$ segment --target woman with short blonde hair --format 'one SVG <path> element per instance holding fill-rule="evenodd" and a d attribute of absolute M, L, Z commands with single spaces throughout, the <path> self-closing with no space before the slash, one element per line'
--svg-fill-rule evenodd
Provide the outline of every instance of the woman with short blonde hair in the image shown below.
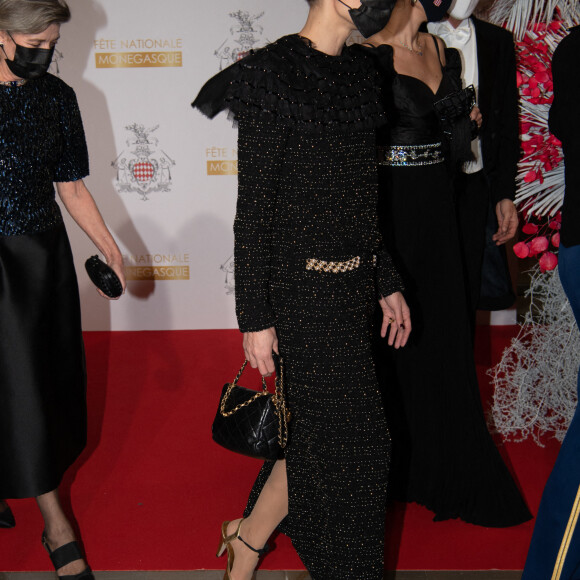
<path fill-rule="evenodd" d="M 65 472 L 79 456 L 86 444 L 86 378 L 78 288 L 70 246 L 59 207 L 55 199 L 54 185 L 65 208 L 103 254 L 124 285 L 121 254 L 83 181 L 88 174 L 88 155 L 80 113 L 73 90 L 58 78 L 47 73 L 60 32 L 60 25 L 70 19 L 70 10 L 63 0 L 0 0 L 0 322 L 2 330 L 0 343 L 0 498 L 36 497 L 45 525 L 42 539 L 60 578 L 90 580 L 93 576 L 80 551 L 72 527 L 59 502 L 58 488 Z M 6 501 L 0 501 L 0 527 L 11 527 L 16 523 Z"/>

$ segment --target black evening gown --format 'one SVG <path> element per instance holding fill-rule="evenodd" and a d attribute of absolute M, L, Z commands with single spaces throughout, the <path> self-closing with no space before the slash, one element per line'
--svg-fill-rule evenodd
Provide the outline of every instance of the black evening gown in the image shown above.
<path fill-rule="evenodd" d="M 290 442 L 286 454 L 290 512 L 279 528 L 288 535 L 314 580 L 382 580 L 387 475 L 390 443 L 372 358 L 372 317 L 378 292 L 386 296 L 402 288 L 389 256 L 382 250 L 377 222 L 377 187 L 374 128 L 382 116 L 371 60 L 346 49 L 339 57 L 315 51 L 306 40 L 294 34 L 281 39 L 225 70 L 206 84 L 194 104 L 211 117 L 225 107 L 239 119 L 239 185 L 235 232 L 236 307 L 241 332 L 254 331 L 276 326 L 280 351 L 285 359 L 288 400 L 292 416 Z M 246 513 L 250 512 L 274 463 L 266 462 L 251 493 Z"/>
<path fill-rule="evenodd" d="M 77 282 L 69 242 L 55 197 L 54 183 L 78 180 L 88 174 L 88 157 L 80 115 L 74 91 L 60 80 L 50 74 L 20 86 L 0 86 L 0 446 L 0 499 L 34 497 L 57 488 L 65 471 L 79 455 L 86 443 L 86 379 Z"/>
<path fill-rule="evenodd" d="M 413 327 L 409 343 L 402 349 L 392 352 L 377 340 L 377 367 L 393 441 L 392 494 L 397 498 L 422 504 L 434 512 L 436 521 L 459 517 L 469 523 L 492 527 L 512 526 L 529 520 L 531 516 L 487 429 L 480 397 L 472 348 L 466 289 L 450 175 L 446 163 L 423 158 L 395 165 L 385 160 L 392 147 L 424 146 L 418 152 L 428 150 L 427 145 L 442 143 L 442 136 L 432 103 L 461 87 L 459 52 L 446 49 L 446 62 L 441 83 L 436 93 L 418 78 L 395 73 L 392 47 L 385 45 L 371 50 L 383 75 L 383 97 L 389 123 L 379 131 L 379 217 L 386 244 L 404 281 Z"/>

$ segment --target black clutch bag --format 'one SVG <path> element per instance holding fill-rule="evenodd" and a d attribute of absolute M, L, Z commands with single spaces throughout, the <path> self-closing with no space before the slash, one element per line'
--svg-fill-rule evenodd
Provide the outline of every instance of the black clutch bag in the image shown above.
<path fill-rule="evenodd" d="M 85 263 L 85 267 L 90 279 L 95 285 L 99 289 L 107 296 L 111 298 L 116 298 L 122 295 L 123 289 L 120 281 L 113 269 L 95 255 L 89 258 Z"/>
<path fill-rule="evenodd" d="M 434 102 L 434 107 L 441 123 L 445 130 L 457 119 L 463 116 L 469 117 L 469 115 L 476 102 L 474 86 L 470 85 L 464 89 L 452 93 L 439 100 Z"/>
<path fill-rule="evenodd" d="M 454 92 L 439 100 L 434 102 L 434 108 L 440 123 L 447 145 L 451 152 L 451 158 L 455 161 L 468 161 L 472 159 L 471 140 L 477 136 L 478 131 L 477 122 L 470 120 L 470 113 L 476 103 L 475 88 L 471 85 L 464 89 Z"/>
<path fill-rule="evenodd" d="M 262 376 L 262 390 L 258 391 L 239 386 L 238 382 L 247 364 L 246 360 L 232 383 L 224 384 L 218 409 L 212 427 L 212 439 L 226 449 L 248 456 L 264 460 L 276 460 L 282 458 L 288 442 L 288 425 L 290 415 L 287 409 L 284 395 L 283 372 L 283 359 L 275 356 L 276 372 L 275 393 L 269 392 L 264 378 Z"/>

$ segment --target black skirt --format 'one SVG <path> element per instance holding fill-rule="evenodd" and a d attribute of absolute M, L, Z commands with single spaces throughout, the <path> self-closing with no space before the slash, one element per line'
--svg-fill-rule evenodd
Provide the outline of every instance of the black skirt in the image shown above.
<path fill-rule="evenodd" d="M 487 428 L 479 392 L 467 304 L 467 290 L 462 266 L 459 237 L 450 181 L 444 163 L 417 167 L 380 167 L 381 197 L 380 210 L 385 237 L 397 266 L 405 280 L 405 296 L 411 310 L 413 328 L 408 344 L 400 350 L 388 349 L 384 342 L 377 340 L 377 367 L 385 398 L 387 417 L 393 438 L 393 463 L 390 493 L 397 499 L 416 502 L 435 512 L 435 520 L 460 518 L 469 523 L 489 527 L 505 527 L 519 524 L 530 519 L 531 515 Z"/>
<path fill-rule="evenodd" d="M 78 286 L 69 242 L 64 225 L 39 234 L 0 237 L 0 499 L 36 497 L 57 488 L 65 471 L 77 458 L 86 444 L 86 373 L 81 326 Z"/>
<path fill-rule="evenodd" d="M 292 416 L 289 446 L 285 454 L 288 485 L 288 515 L 278 529 L 288 535 L 312 579 L 319 580 L 378 580 L 384 577 L 383 563 L 390 441 L 372 359 L 372 318 L 376 297 L 374 267 L 369 259 L 354 270 L 340 273 L 311 271 L 302 273 L 287 270 L 287 284 L 273 289 L 271 300 L 276 310 L 276 328 L 280 351 L 285 361 L 285 385 Z M 245 515 L 250 514 L 275 463 L 266 461 L 252 490 Z"/>

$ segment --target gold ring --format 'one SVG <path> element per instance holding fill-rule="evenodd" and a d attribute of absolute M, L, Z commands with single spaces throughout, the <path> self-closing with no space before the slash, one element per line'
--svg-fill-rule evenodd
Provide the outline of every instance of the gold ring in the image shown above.
<path fill-rule="evenodd" d="M 390 323 L 388 324 L 391 324 L 396 321 L 392 318 L 389 318 L 388 322 Z"/>

